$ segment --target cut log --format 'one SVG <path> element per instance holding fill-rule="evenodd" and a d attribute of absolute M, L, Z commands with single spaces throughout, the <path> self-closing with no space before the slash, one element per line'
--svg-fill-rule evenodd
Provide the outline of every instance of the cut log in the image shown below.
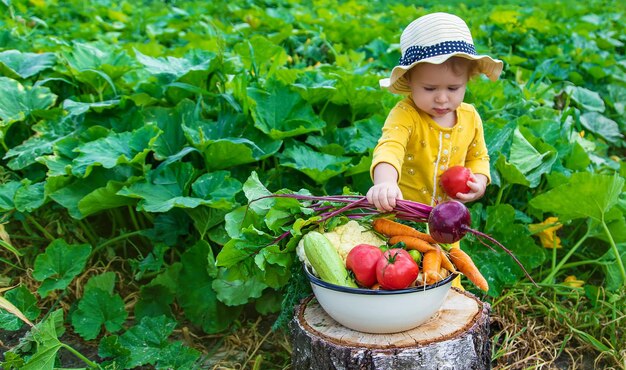
<path fill-rule="evenodd" d="M 296 370 L 356 369 L 360 370 L 451 369 L 490 369 L 489 314 L 491 305 L 481 301 L 473 294 L 452 288 L 439 311 L 428 321 L 418 327 L 405 332 L 390 334 L 377 334 L 363 333 L 346 328 L 327 315 L 313 295 L 303 300 L 295 311 L 294 319 L 290 323 L 290 335 L 292 347 L 292 367 Z"/>

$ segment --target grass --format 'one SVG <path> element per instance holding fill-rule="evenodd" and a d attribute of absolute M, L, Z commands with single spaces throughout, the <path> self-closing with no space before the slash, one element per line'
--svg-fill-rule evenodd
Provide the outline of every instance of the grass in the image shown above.
<path fill-rule="evenodd" d="M 612 369 L 626 369 L 626 341 L 624 337 L 626 325 L 626 307 L 623 302 L 626 297 L 626 288 L 614 293 L 600 291 L 596 299 L 590 299 L 583 288 L 573 288 L 562 286 L 543 286 L 539 289 L 522 285 L 506 292 L 492 306 L 492 338 L 494 367 L 498 369 L 587 369 L 591 368 Z"/>

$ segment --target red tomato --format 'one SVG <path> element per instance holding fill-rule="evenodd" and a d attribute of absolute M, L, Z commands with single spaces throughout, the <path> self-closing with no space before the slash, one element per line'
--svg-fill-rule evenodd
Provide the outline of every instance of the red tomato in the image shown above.
<path fill-rule="evenodd" d="M 440 179 L 440 183 L 442 187 L 448 196 L 455 198 L 457 193 L 468 193 L 471 189 L 467 185 L 468 179 L 469 181 L 471 175 L 471 171 L 467 168 L 462 166 L 452 166 L 442 174 Z"/>
<path fill-rule="evenodd" d="M 350 250 L 346 259 L 346 265 L 347 269 L 353 272 L 356 280 L 361 286 L 370 287 L 377 282 L 376 275 L 376 265 L 379 259 L 382 257 L 383 253 L 381 249 L 375 246 L 366 244 L 359 244 Z"/>
<path fill-rule="evenodd" d="M 406 250 L 398 248 L 392 248 L 383 253 L 383 257 L 378 262 L 376 266 L 376 273 L 378 282 L 383 289 L 392 290 L 408 288 L 416 279 L 419 272 L 419 268 L 417 264 Z"/>

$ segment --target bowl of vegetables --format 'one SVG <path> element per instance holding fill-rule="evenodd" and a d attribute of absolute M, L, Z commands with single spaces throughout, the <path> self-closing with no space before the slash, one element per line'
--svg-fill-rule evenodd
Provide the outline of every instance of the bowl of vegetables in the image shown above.
<path fill-rule="evenodd" d="M 404 238 L 411 246 L 407 251 L 404 243 L 389 243 L 392 239 L 377 231 L 389 225 L 386 219 L 370 225 L 365 225 L 352 221 L 329 232 L 312 231 L 304 235 L 298 247 L 299 254 L 304 263 L 304 270 L 317 300 L 326 313 L 342 325 L 354 330 L 371 333 L 393 333 L 413 329 L 433 317 L 442 305 L 458 272 L 446 257 L 447 264 L 437 261 L 435 269 L 430 266 L 432 257 L 445 257 L 444 252 L 438 245 L 427 242 L 419 243 L 412 239 Z M 416 251 L 413 246 L 419 246 L 423 253 L 411 254 Z M 424 238 L 416 229 L 413 234 Z M 407 227 L 402 233 L 408 233 L 412 230 Z"/>
<path fill-rule="evenodd" d="M 369 333 L 393 333 L 405 331 L 415 328 L 422 324 L 435 315 L 444 302 L 449 291 L 453 280 L 458 275 L 452 274 L 435 284 L 396 290 L 377 290 L 365 288 L 341 286 L 324 281 L 312 273 L 309 267 L 305 266 L 304 270 L 310 282 L 315 297 L 325 312 L 341 325 L 354 330 Z"/>

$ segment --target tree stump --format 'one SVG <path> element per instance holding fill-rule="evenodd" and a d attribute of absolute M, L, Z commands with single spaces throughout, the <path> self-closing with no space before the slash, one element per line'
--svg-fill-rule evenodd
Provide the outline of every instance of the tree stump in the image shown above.
<path fill-rule="evenodd" d="M 490 369 L 489 314 L 491 305 L 481 301 L 473 294 L 452 288 L 439 311 L 428 321 L 416 328 L 403 332 L 391 334 L 374 334 L 358 332 L 342 326 L 326 314 L 313 295 L 304 299 L 296 309 L 294 318 L 290 323 L 290 331 L 292 346 L 292 365 L 295 370 L 357 369 L 361 370 L 450 369 L 448 370 Z"/>

